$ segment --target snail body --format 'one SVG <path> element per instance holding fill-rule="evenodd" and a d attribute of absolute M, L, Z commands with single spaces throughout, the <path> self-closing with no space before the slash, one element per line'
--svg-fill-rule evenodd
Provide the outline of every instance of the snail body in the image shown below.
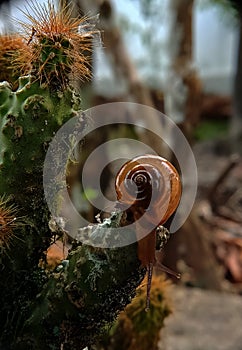
<path fill-rule="evenodd" d="M 149 302 L 149 294 L 152 277 L 153 266 L 156 262 L 155 256 L 156 244 L 156 230 L 165 223 L 178 207 L 181 195 L 181 183 L 179 175 L 175 167 L 168 161 L 161 157 L 153 155 L 142 155 L 134 158 L 123 165 L 116 176 L 115 187 L 119 204 L 126 212 L 128 221 L 136 223 L 136 233 L 138 244 L 138 256 L 142 266 L 147 268 L 148 274 L 147 299 L 147 309 Z"/>

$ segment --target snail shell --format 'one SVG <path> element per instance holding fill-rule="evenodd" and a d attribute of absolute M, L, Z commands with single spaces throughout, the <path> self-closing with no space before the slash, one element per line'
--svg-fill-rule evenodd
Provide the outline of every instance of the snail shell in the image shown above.
<path fill-rule="evenodd" d="M 156 226 L 162 225 L 175 211 L 179 203 L 181 195 L 181 184 L 178 172 L 170 162 L 161 157 L 153 155 L 146 155 L 142 156 L 139 156 L 125 163 L 117 174 L 115 184 L 117 198 L 119 202 L 130 206 L 131 210 L 143 213 L 146 211 L 147 218 L 153 223 L 157 224 Z M 139 208 L 143 208 L 143 212 Z M 138 220 L 137 216 L 134 220 Z"/>
<path fill-rule="evenodd" d="M 161 157 L 153 155 L 139 156 L 125 163 L 121 168 L 116 177 L 115 186 L 118 202 L 126 208 L 127 217 L 136 223 L 136 233 L 138 244 L 138 256 L 142 266 L 147 268 L 148 276 L 146 310 L 149 310 L 151 281 L 152 281 L 153 266 L 156 262 L 155 258 L 156 242 L 156 229 L 168 220 L 177 208 L 181 195 L 181 184 L 178 172 L 172 164 L 165 159 Z M 142 228 L 139 220 L 144 215 L 145 220 L 142 223 Z M 146 231 L 145 236 L 139 237 L 141 231 Z M 170 271 L 173 275 L 174 273 L 167 268 L 163 267 L 163 271 Z"/>

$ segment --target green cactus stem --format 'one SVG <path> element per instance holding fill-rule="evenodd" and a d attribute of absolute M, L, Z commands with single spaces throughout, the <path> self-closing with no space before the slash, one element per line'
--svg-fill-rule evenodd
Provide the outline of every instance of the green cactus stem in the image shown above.
<path fill-rule="evenodd" d="M 41 86 L 38 81 L 33 82 L 33 77 L 27 76 L 19 79 L 19 88 L 15 91 L 11 91 L 10 85 L 6 82 L 0 83 L 0 111 L 1 115 L 0 124 L 1 131 L 0 138 L 1 153 L 0 154 L 0 166 L 1 170 L 0 177 L 0 192 L 4 192 L 8 194 L 17 194 L 24 188 L 23 183 L 29 186 L 29 178 L 42 173 L 43 163 L 48 145 L 55 133 L 63 123 L 75 115 L 80 108 L 80 98 L 69 87 L 63 91 L 52 91 L 46 86 Z M 22 186 L 19 186 L 19 179 L 22 178 Z"/>
<path fill-rule="evenodd" d="M 80 97 L 68 86 L 62 91 L 57 91 L 51 86 L 41 85 L 39 80 L 35 80 L 32 76 L 19 77 L 19 88 L 15 91 L 11 91 L 10 85 L 6 82 L 0 83 L 0 195 L 7 195 L 18 209 L 18 216 L 24 218 L 25 226 L 17 227 L 14 231 L 17 246 L 21 245 L 21 250 L 11 251 L 11 257 L 16 267 L 32 269 L 39 261 L 50 243 L 52 235 L 48 226 L 49 216 L 49 211 L 45 201 L 42 181 L 43 175 L 43 165 L 48 145 L 55 133 L 63 123 L 75 115 L 80 108 Z"/>

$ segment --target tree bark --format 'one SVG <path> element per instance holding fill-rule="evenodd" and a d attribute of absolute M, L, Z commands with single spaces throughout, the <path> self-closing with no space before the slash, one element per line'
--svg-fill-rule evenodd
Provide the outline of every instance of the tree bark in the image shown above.
<path fill-rule="evenodd" d="M 234 84 L 233 105 L 234 107 L 234 113 L 231 125 L 231 141 L 232 151 L 242 154 L 242 97 L 242 42 L 242 11 L 240 14 L 240 20 L 239 39 L 238 43 L 237 64 Z"/>
<path fill-rule="evenodd" d="M 194 126 L 198 123 L 200 111 L 201 99 L 201 91 L 202 89 L 200 80 L 193 66 L 192 50 L 193 46 L 192 31 L 193 10 L 194 0 L 170 0 L 171 21 L 168 53 L 170 57 L 170 64 L 168 71 L 167 87 L 165 91 L 165 110 L 169 117 L 175 120 L 189 139 L 192 140 L 192 133 Z"/>

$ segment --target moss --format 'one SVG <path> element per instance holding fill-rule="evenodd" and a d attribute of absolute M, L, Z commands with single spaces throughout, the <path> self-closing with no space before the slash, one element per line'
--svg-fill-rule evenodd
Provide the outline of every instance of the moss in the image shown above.
<path fill-rule="evenodd" d="M 140 350 L 158 350 L 158 344 L 160 331 L 164 324 L 164 320 L 172 311 L 171 303 L 167 294 L 169 290 L 170 284 L 169 282 L 165 280 L 163 276 L 155 275 L 154 274 L 152 282 L 150 308 L 149 312 L 145 311 L 146 303 L 146 288 L 144 288 L 145 281 L 137 290 L 137 295 L 119 316 L 116 323 L 106 335 L 102 339 L 99 344 L 99 348 L 102 348 L 106 350 L 133 350 L 131 349 Z"/>

